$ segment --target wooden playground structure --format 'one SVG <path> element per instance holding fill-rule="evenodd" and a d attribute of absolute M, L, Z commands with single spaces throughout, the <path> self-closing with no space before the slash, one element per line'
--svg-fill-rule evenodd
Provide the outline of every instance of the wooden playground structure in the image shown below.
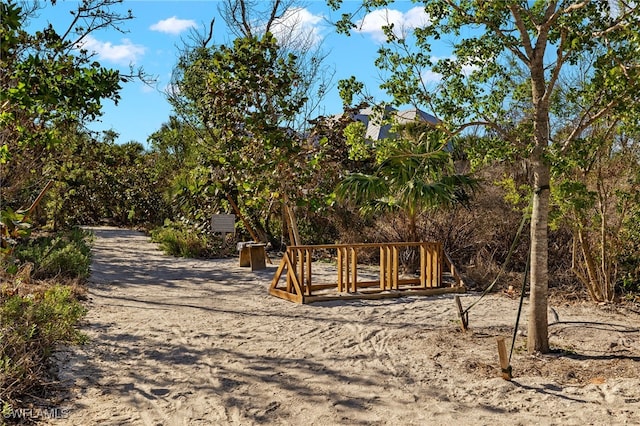
<path fill-rule="evenodd" d="M 269 289 L 270 294 L 292 302 L 303 303 L 332 300 L 392 298 L 413 295 L 430 295 L 465 292 L 465 285 L 454 265 L 444 252 L 441 243 L 433 242 L 403 242 L 399 243 L 372 243 L 321 245 L 297 245 L 288 247 L 276 272 Z M 326 282 L 326 274 L 315 274 L 312 267 L 314 260 L 328 254 L 335 262 L 336 281 Z M 417 273 L 405 274 L 401 273 L 401 255 L 408 252 L 413 252 L 418 256 L 419 264 Z M 379 267 L 362 264 L 359 260 L 376 254 L 379 258 Z"/>

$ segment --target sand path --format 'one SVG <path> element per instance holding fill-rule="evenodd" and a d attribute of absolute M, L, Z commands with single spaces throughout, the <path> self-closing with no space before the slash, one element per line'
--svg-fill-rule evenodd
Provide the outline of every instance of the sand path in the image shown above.
<path fill-rule="evenodd" d="M 605 309 L 587 303 L 554 307 L 561 322 L 550 327 L 552 345 L 566 350 L 565 355 L 529 356 L 522 351 L 524 339 L 518 341 L 512 363 L 515 377 L 510 383 L 499 378 L 495 336 L 509 337 L 515 320 L 518 300 L 499 295 L 487 296 L 470 314 L 471 331 L 462 334 L 457 327 L 453 296 L 411 297 L 390 300 L 335 302 L 298 305 L 267 295 L 267 289 L 277 264 L 257 273 L 237 266 L 237 260 L 189 260 L 164 256 L 141 232 L 97 227 L 86 323 L 83 330 L 90 338 L 89 344 L 57 353 L 61 381 L 71 390 L 68 398 L 61 402 L 69 417 L 48 421 L 56 425 L 379 425 L 421 425 L 640 424 L 640 315 L 631 309 Z M 478 297 L 469 293 L 462 298 L 466 307 Z"/>

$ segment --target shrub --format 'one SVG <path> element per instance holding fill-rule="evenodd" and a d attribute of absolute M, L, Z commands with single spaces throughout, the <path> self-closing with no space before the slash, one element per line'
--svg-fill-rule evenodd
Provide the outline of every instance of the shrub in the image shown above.
<path fill-rule="evenodd" d="M 25 295 L 16 294 L 5 287 L 0 292 L 0 354 L 0 401 L 5 405 L 9 404 L 17 398 L 28 393 L 32 395 L 48 381 L 47 360 L 58 344 L 82 343 L 86 338 L 74 327 L 87 311 L 73 296 L 71 288 L 67 286 L 55 285 L 44 290 Z"/>
<path fill-rule="evenodd" d="M 90 271 L 91 252 L 89 243 L 91 239 L 91 234 L 79 228 L 75 228 L 59 236 L 53 237 L 49 236 L 36 238 L 25 243 L 17 246 L 14 252 L 14 256 L 23 262 L 30 262 L 34 264 L 33 277 L 42 279 L 55 277 L 76 278 L 88 278 Z"/>
<path fill-rule="evenodd" d="M 151 234 L 152 241 L 159 243 L 162 250 L 166 253 L 174 256 L 192 258 L 201 258 L 210 257 L 214 251 L 206 235 L 203 233 L 188 226 L 176 222 L 166 221 L 164 226 L 153 230 Z"/>

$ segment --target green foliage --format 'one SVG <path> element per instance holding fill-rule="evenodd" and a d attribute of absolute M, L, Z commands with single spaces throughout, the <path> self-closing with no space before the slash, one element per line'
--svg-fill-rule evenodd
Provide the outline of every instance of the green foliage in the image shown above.
<path fill-rule="evenodd" d="M 73 278 L 88 278 L 90 271 L 91 254 L 89 242 L 92 238 L 92 234 L 79 228 L 75 228 L 61 235 L 35 238 L 18 245 L 14 251 L 14 256 L 22 263 L 31 262 L 34 266 L 33 277 L 41 279 L 58 277 Z"/>
<path fill-rule="evenodd" d="M 468 175 L 455 173 L 451 153 L 447 151 L 447 140 L 441 132 L 418 122 L 394 127 L 397 137 L 381 141 L 376 154 L 378 158 L 376 170 L 372 174 L 350 173 L 338 186 L 336 192 L 339 197 L 350 200 L 366 214 L 396 210 L 400 210 L 410 219 L 410 238 L 415 241 L 416 235 L 415 223 L 418 215 L 427 210 L 449 206 L 458 203 L 467 203 L 470 192 L 477 188 L 477 181 Z"/>
<path fill-rule="evenodd" d="M 504 176 L 493 183 L 504 190 L 504 199 L 508 205 L 510 205 L 513 209 L 518 211 L 527 207 L 531 198 L 530 185 L 518 184 L 514 178 L 509 176 Z"/>
<path fill-rule="evenodd" d="M 359 121 L 355 121 L 347 126 L 344 130 L 345 143 L 349 150 L 349 159 L 359 161 L 371 158 L 373 151 L 373 147 L 370 141 L 367 141 L 365 137 L 366 132 L 366 128 L 365 124 Z"/>
<path fill-rule="evenodd" d="M 65 179 L 74 177 L 83 164 L 83 158 L 69 158 L 77 144 L 72 140 L 86 124 L 101 115 L 103 99 L 108 99 L 117 103 L 122 83 L 133 77 L 121 75 L 119 71 L 106 68 L 96 61 L 93 53 L 78 47 L 92 32 L 106 28 L 121 30 L 120 24 L 132 18 L 131 14 L 117 12 L 121 0 L 87 0 L 78 3 L 69 16 L 69 26 L 61 30 L 49 24 L 39 29 L 27 24 L 46 7 L 55 7 L 56 2 L 1 2 L 0 7 L 0 69 L 0 126 L 2 133 L 0 148 L 0 196 L 4 205 L 16 210 L 31 203 L 46 180 L 59 178 L 58 193 L 54 190 L 51 195 L 60 198 L 73 198 L 79 191 L 66 185 Z M 54 205 L 64 209 L 65 200 L 58 199 Z M 86 204 L 92 204 L 92 197 L 83 194 Z M 124 217 L 134 210 L 127 208 Z M 71 206 L 67 213 L 77 211 Z M 144 77 L 140 70 L 137 77 Z M 59 161 L 66 160 L 62 167 Z"/>
<path fill-rule="evenodd" d="M 32 394 L 48 377 L 46 361 L 58 345 L 81 343 L 87 339 L 74 327 L 87 311 L 75 300 L 69 287 L 56 285 L 43 291 L 24 295 L 14 294 L 3 288 L 0 292 L 0 361 L 0 402 L 9 403 L 19 397 L 28 393 Z"/>
<path fill-rule="evenodd" d="M 0 82 L 3 89 L 0 93 L 0 124 L 5 132 L 10 132 L 15 139 L 9 147 L 10 151 L 24 143 L 33 144 L 42 143 L 46 145 L 55 143 L 59 125 L 65 127 L 72 122 L 78 123 L 88 119 L 93 119 L 100 114 L 101 99 L 106 98 L 118 101 L 121 77 L 117 71 L 104 68 L 85 51 L 75 54 L 70 51 L 76 40 L 64 39 L 51 25 L 32 34 L 22 27 L 25 21 L 35 9 L 27 10 L 12 2 L 3 2 L 0 8 L 0 19 L 3 23 L 0 32 L 0 63 L 3 73 Z M 77 12 L 78 17 L 95 18 L 92 24 L 79 30 L 88 33 L 101 25 L 112 25 L 119 20 L 125 19 L 107 10 L 114 0 L 91 0 Z"/>
<path fill-rule="evenodd" d="M 183 122 L 175 121 L 156 136 L 157 146 L 164 150 L 184 146 L 183 168 L 172 176 L 171 195 L 174 217 L 202 223 L 216 210 L 223 208 L 227 195 L 232 197 L 252 223 L 256 232 L 267 235 L 269 231 L 267 222 L 277 204 L 272 201 L 284 194 L 293 194 L 304 185 L 310 172 L 309 162 L 313 157 L 305 154 L 300 134 L 291 130 L 291 125 L 307 101 L 306 96 L 295 88 L 306 83 L 297 66 L 297 57 L 281 48 L 273 35 L 267 33 L 260 37 L 246 35 L 234 40 L 232 44 L 209 47 L 199 46 L 187 49 L 181 57 L 174 73 L 174 84 L 177 89 L 171 96 L 171 103 Z M 179 138 L 171 128 L 187 126 L 193 131 L 193 138 Z"/>
<path fill-rule="evenodd" d="M 357 81 L 355 77 L 352 76 L 348 79 L 339 80 L 338 85 L 339 95 L 343 102 L 345 109 L 353 105 L 355 95 L 362 94 L 364 89 L 364 83 Z"/>
<path fill-rule="evenodd" d="M 210 242 L 205 234 L 187 225 L 167 220 L 164 226 L 153 230 L 151 234 L 152 241 L 160 244 L 161 249 L 166 253 L 174 256 L 192 258 L 203 258 L 210 257 L 213 252 Z"/>
<path fill-rule="evenodd" d="M 163 198 L 163 190 L 167 184 L 157 167 L 157 155 L 145 152 L 139 143 L 115 144 L 106 134 L 103 141 L 94 141 L 85 133 L 73 133 L 65 136 L 65 146 L 58 149 L 57 153 L 46 156 L 46 172 L 55 178 L 56 184 L 48 193 L 42 204 L 46 207 L 45 214 L 37 217 L 54 229 L 64 228 L 78 224 L 92 225 L 107 221 L 113 224 L 125 226 L 135 226 L 161 223 L 169 209 Z"/>
<path fill-rule="evenodd" d="M 4 209 L 0 210 L 0 247 L 5 248 L 9 248 L 14 244 L 16 238 L 20 238 L 27 237 L 31 230 L 31 224 L 25 220 L 25 212 L 15 212 L 11 207 L 7 207 Z"/>

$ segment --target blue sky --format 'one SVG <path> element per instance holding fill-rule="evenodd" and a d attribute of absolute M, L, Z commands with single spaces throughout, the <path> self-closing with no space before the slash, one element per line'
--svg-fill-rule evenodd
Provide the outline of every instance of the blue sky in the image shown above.
<path fill-rule="evenodd" d="M 134 140 L 146 145 L 147 137 L 161 126 L 171 114 L 171 108 L 163 93 L 169 82 L 180 48 L 192 29 L 201 29 L 215 17 L 214 44 L 227 44 L 232 38 L 218 12 L 219 1 L 211 0 L 189 1 L 135 0 L 125 0 L 122 6 L 123 12 L 130 8 L 135 18 L 126 22 L 124 27 L 128 32 L 123 34 L 113 30 L 97 32 L 87 39 L 84 47 L 95 52 L 96 58 L 103 66 L 128 72 L 130 63 L 136 67 L 142 66 L 147 73 L 157 77 L 157 86 L 149 87 L 139 82 L 126 83 L 121 92 L 121 99 L 117 106 L 108 100 L 104 104 L 104 114 L 100 122 L 88 125 L 93 130 L 115 130 L 120 136 L 118 141 L 122 143 Z M 295 20 L 309 33 L 316 34 L 328 56 L 325 64 L 335 69 L 334 83 L 352 75 L 366 84 L 369 91 L 380 100 L 385 97 L 377 88 L 380 83 L 380 75 L 374 64 L 376 52 L 383 37 L 380 28 L 388 18 L 396 23 L 396 28 L 412 28 L 427 19 L 423 11 L 416 4 L 409 1 L 397 1 L 390 7 L 365 16 L 358 31 L 354 31 L 350 37 L 337 34 L 327 22 L 337 20 L 343 11 L 353 12 L 361 4 L 357 1 L 345 1 L 341 11 L 331 11 L 324 1 L 303 1 L 296 10 Z M 70 9 L 77 5 L 77 1 L 58 1 L 56 6 L 49 5 L 40 12 L 39 18 L 31 23 L 32 29 L 41 28 L 44 23 L 49 22 L 59 31 L 64 31 L 71 21 Z M 324 114 L 333 114 L 341 112 L 341 103 L 335 87 L 322 102 Z M 438 75 L 425 76 L 437 80 Z"/>

